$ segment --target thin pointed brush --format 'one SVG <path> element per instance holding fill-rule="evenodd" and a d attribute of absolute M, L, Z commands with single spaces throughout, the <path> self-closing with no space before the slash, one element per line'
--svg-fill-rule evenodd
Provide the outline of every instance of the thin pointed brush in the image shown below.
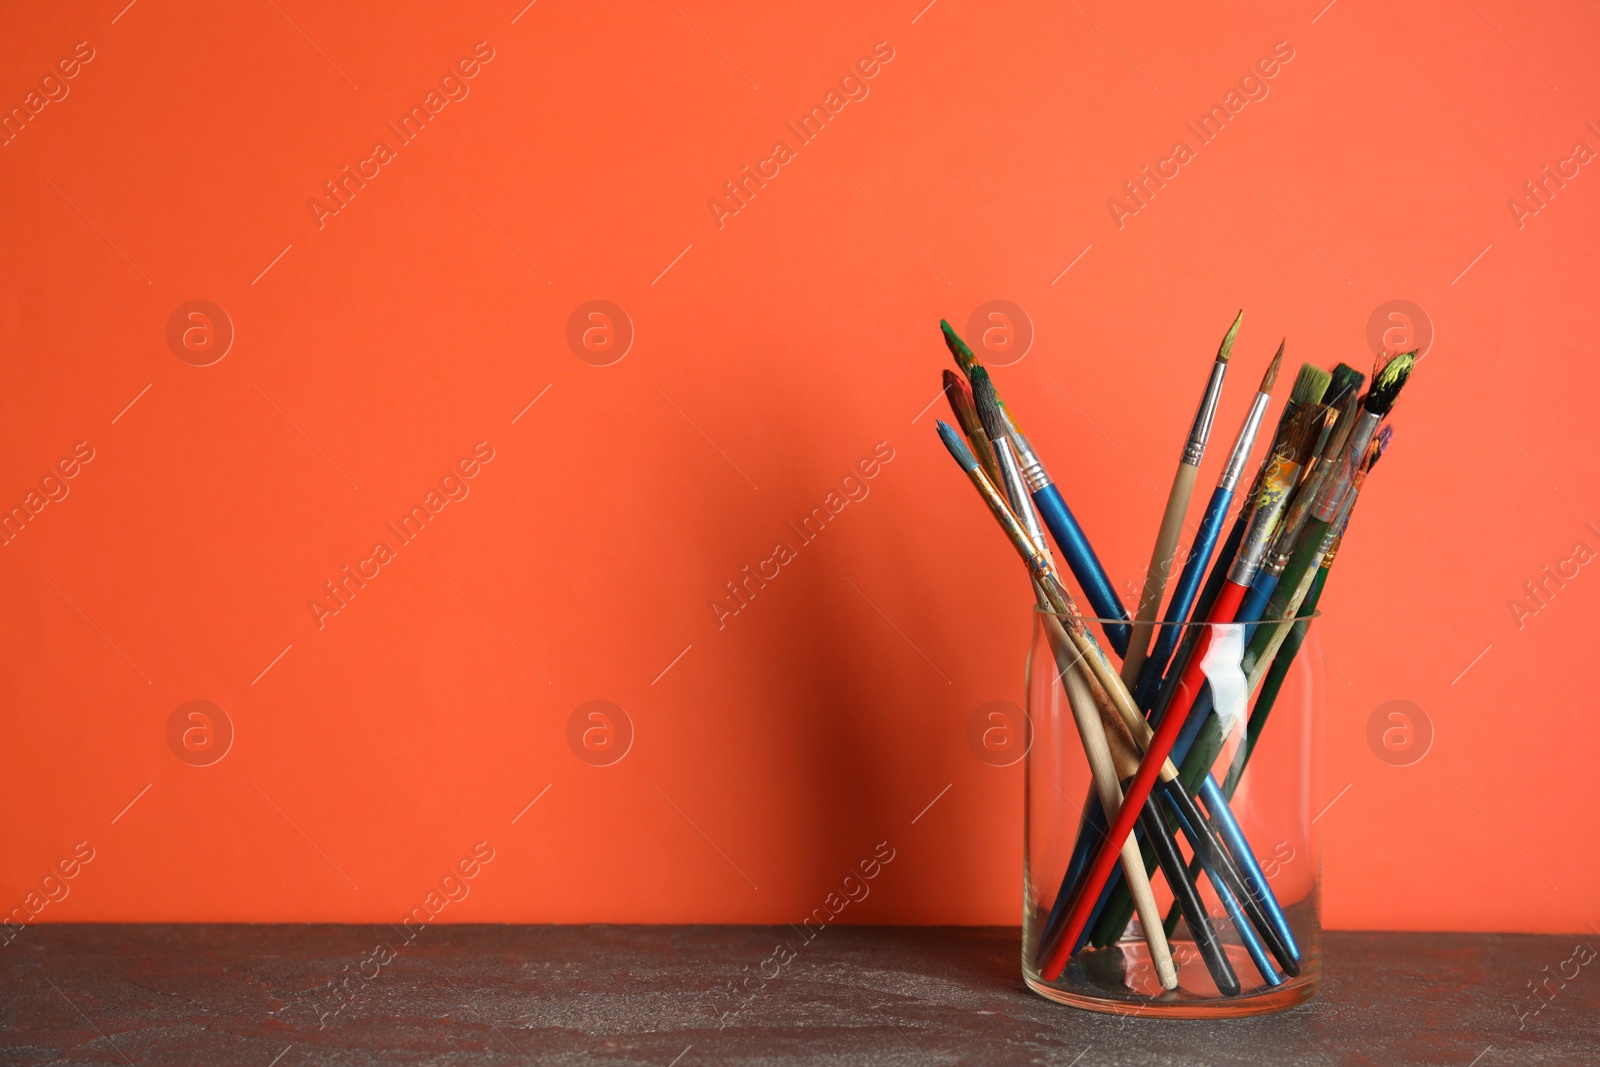
<path fill-rule="evenodd" d="M 1122 797 L 1101 720 L 1083 703 L 1087 684 L 1078 671 L 1087 671 L 1093 678 L 1091 662 L 1081 646 L 1074 648 L 1073 641 L 1088 636 L 1068 594 L 1057 580 L 1046 549 L 1034 541 L 1025 524 L 1019 520 L 953 429 L 941 421 L 937 429 L 946 447 L 961 466 L 1028 565 L 1048 625 L 1054 623 L 1052 646 L 1069 693 L 1069 700 L 1102 801 L 1112 809 L 1121 807 Z M 1161 984 L 1168 989 L 1176 988 L 1177 976 L 1141 856 L 1131 838 L 1122 852 L 1126 872 L 1140 899 L 1140 914 L 1149 913 L 1157 928 L 1146 936 Z M 1001 441 L 997 456 L 1006 475 L 1010 443 Z M 1013 463 L 1007 478 L 1018 486 Z"/>
<path fill-rule="evenodd" d="M 1134 690 L 1136 697 L 1156 684 L 1180 638 L 1182 626 L 1195 602 L 1202 577 L 1214 551 L 1217 539 L 1270 402 L 1283 357 L 1286 341 L 1279 346 L 1265 373 L 1205 511 L 1169 603 L 1151 653 L 1142 670 Z"/>
<path fill-rule="evenodd" d="M 1234 341 L 1242 321 L 1242 309 L 1225 334 L 1212 364 L 1205 389 L 1175 473 L 1151 557 L 1121 675 L 1130 688 L 1136 684 L 1147 655 L 1153 623 L 1158 613 L 1198 471 L 1212 427 Z"/>
<path fill-rule="evenodd" d="M 1093 610 L 1100 619 L 1104 634 L 1118 655 L 1125 654 L 1130 633 L 1128 613 L 1084 532 L 1030 443 L 1017 429 L 1015 419 L 1001 402 L 1017 448 L 1026 483 L 1045 524 Z M 974 370 L 982 368 L 978 358 L 946 321 L 941 320 L 940 327 L 946 344 L 957 364 L 970 380 Z"/>
<path fill-rule="evenodd" d="M 942 373 L 944 391 L 959 425 L 966 436 L 975 455 L 987 474 L 996 485 L 1001 484 L 1001 477 L 990 441 L 984 430 L 976 409 L 970 386 L 962 376 L 946 368 Z"/>

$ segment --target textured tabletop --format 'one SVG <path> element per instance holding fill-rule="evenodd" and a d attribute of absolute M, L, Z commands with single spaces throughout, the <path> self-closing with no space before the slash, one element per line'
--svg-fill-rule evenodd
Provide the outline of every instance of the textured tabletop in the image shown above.
<path fill-rule="evenodd" d="M 1018 932 L 1007 928 L 828 927 L 808 943 L 790 927 L 432 926 L 407 943 L 393 928 L 355 926 L 60 925 L 28 927 L 0 951 L 0 1062 L 296 1067 L 301 1064 L 804 1064 L 1077 1064 L 1452 1064 L 1469 1066 L 1600 1063 L 1600 965 L 1585 936 L 1334 933 L 1326 936 L 1323 991 L 1311 1003 L 1283 1015 L 1234 1021 L 1164 1021 L 1096 1015 L 1048 1003 L 1024 989 L 1018 974 Z"/>

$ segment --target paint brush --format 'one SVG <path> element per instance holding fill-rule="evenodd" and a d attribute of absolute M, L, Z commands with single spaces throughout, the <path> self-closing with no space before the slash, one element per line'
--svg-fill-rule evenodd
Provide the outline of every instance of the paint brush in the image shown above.
<path fill-rule="evenodd" d="M 1331 381 L 1330 372 L 1307 361 L 1299 369 L 1288 400 L 1280 414 L 1268 452 L 1259 466 L 1234 524 L 1217 557 L 1204 588 L 1194 606 L 1193 613 L 1196 618 L 1204 618 L 1216 596 L 1242 543 L 1255 501 L 1273 457 L 1284 445 L 1291 421 L 1300 409 L 1307 405 L 1322 403 Z M 1141 707 L 1149 707 L 1159 683 L 1159 677 L 1153 677 L 1146 689 L 1134 693 Z M 1163 662 L 1160 673 L 1164 674 L 1167 664 Z"/>
<path fill-rule="evenodd" d="M 1173 758 L 1181 763 L 1181 780 L 1187 788 L 1222 801 L 1226 800 L 1210 776 L 1210 768 L 1243 707 L 1227 708 L 1227 721 L 1221 720 L 1213 709 L 1211 689 L 1207 686 L 1195 694 L 1184 725 L 1173 747 Z M 1291 626 L 1282 621 L 1282 616 L 1273 616 L 1279 621 L 1258 629 L 1242 657 L 1242 668 L 1246 673 L 1246 695 L 1258 683 L 1266 667 L 1266 659 L 1286 637 Z M 1316 504 L 1305 505 L 1316 487 L 1328 481 L 1329 468 L 1324 465 L 1321 475 L 1311 474 L 1301 484 L 1296 506 L 1277 535 L 1283 538 L 1292 527 L 1295 536 L 1313 539 L 1318 556 L 1328 546 L 1331 536 L 1328 526 L 1307 525 L 1306 517 L 1294 518 L 1297 509 L 1310 515 Z M 1234 615 L 1234 622 L 1255 622 L 1266 607 L 1266 598 L 1262 594 L 1261 573 L 1251 583 L 1250 595 L 1244 598 Z M 1325 460 L 1341 452 L 1341 440 L 1359 425 L 1348 417 L 1358 399 L 1350 396 L 1342 420 L 1345 428 L 1331 433 L 1322 456 Z M 1251 561 L 1256 560 L 1261 542 L 1258 538 L 1235 562 L 1235 571 L 1229 577 L 1229 585 L 1236 589 L 1240 578 L 1247 582 Z M 1307 590 L 1315 574 L 1295 576 L 1293 593 L 1286 600 L 1290 613 Z M 1300 446 L 1305 447 L 1312 427 L 1302 424 Z M 1274 907 L 1268 907 L 1276 926 L 1280 915 Z M 1269 518 L 1265 511 L 1257 515 L 1263 527 Z M 1107 935 L 1102 925 L 1094 935 L 1097 939 Z M 1277 576 L 1265 588 L 1278 590 Z M 1168 927 L 1174 921 L 1168 914 Z M 1279 927 L 1286 932 L 1286 922 Z"/>
<path fill-rule="evenodd" d="M 1121 808 L 1122 796 L 1100 717 L 1092 711 L 1093 699 L 1085 697 L 1093 674 L 1082 648 L 1075 648 L 1069 630 L 1081 637 L 1087 635 L 1067 593 L 1056 579 L 1049 557 L 1014 513 L 953 429 L 941 421 L 937 429 L 948 450 L 967 474 L 1028 565 L 1047 625 L 1052 627 L 1053 648 L 1096 785 L 1101 801 L 1109 811 Z M 1122 852 L 1126 873 L 1139 901 L 1141 915 L 1148 913 L 1158 928 L 1146 937 L 1163 988 L 1176 988 L 1177 976 L 1144 865 L 1135 843 L 1130 838 Z M 1010 453 L 1009 443 L 1002 441 L 997 454 L 1004 474 Z M 1008 480 L 1020 487 L 1014 468 Z M 1065 623 L 1057 615 L 1066 615 Z"/>
<path fill-rule="evenodd" d="M 1205 511 L 1175 588 L 1153 647 L 1134 689 L 1136 696 L 1153 688 L 1169 661 L 1199 590 L 1200 582 L 1216 545 L 1217 539 L 1268 407 L 1284 354 L 1285 340 L 1279 346 L 1265 373 Z"/>
<path fill-rule="evenodd" d="M 1119 655 L 1125 654 L 1130 631 L 1125 621 L 1129 616 L 1087 537 L 1031 445 L 1018 430 L 1015 419 L 1001 402 L 1021 463 L 1024 477 L 1040 514 L 1094 612 L 1102 620 L 1101 625 L 1108 640 Z M 969 378 L 981 365 L 972 351 L 946 321 L 941 320 L 940 325 L 945 342 L 957 364 Z"/>
<path fill-rule="evenodd" d="M 997 485 L 1001 484 L 1001 478 L 990 442 L 979 418 L 970 387 L 964 377 L 946 368 L 942 373 L 943 388 L 959 426 L 966 436 L 975 456 L 991 479 Z"/>
<path fill-rule="evenodd" d="M 1291 547 L 1289 557 L 1259 618 L 1263 624 L 1255 629 L 1239 665 L 1254 684 L 1259 682 L 1270 655 L 1286 638 L 1290 620 L 1312 584 L 1321 560 L 1332 545 L 1334 531 L 1355 501 L 1350 491 L 1379 424 L 1395 404 L 1415 365 L 1415 353 L 1401 353 L 1381 364 L 1366 395 L 1361 400 L 1359 416 L 1342 432 L 1336 430 L 1328 445 L 1331 451 L 1337 445 L 1337 459 L 1318 475 L 1309 515 Z M 1205 724 L 1205 711 L 1196 694 L 1185 710 L 1192 721 L 1184 727 L 1184 736 L 1191 739 Z M 1301 489 L 1302 498 L 1309 496 L 1313 488 L 1310 479 Z M 1236 614 L 1236 621 L 1242 621 L 1242 610 Z M 1187 753 L 1178 758 L 1185 762 Z"/>
<path fill-rule="evenodd" d="M 1153 549 L 1121 674 L 1129 688 L 1136 684 L 1148 651 L 1153 623 L 1158 613 L 1197 475 L 1212 427 L 1234 341 L 1242 322 L 1242 309 L 1227 331 L 1219 347 L 1176 471 Z"/>

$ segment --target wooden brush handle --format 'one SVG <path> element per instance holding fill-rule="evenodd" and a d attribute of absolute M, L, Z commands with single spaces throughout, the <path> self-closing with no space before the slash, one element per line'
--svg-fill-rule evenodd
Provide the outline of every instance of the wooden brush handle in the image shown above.
<path fill-rule="evenodd" d="M 1045 616 L 1057 664 L 1103 810 L 1114 814 L 1124 801 L 1119 776 L 1108 740 L 1103 717 L 1108 715 L 1119 728 L 1119 743 L 1131 750 L 1132 744 L 1102 691 L 1097 695 L 1093 677 L 1077 648 L 1069 641 L 1065 630 L 1053 616 Z M 1163 989 L 1176 989 L 1177 973 L 1140 850 L 1131 834 L 1124 842 L 1120 857 L 1126 880 L 1146 934 L 1152 962 Z"/>
<path fill-rule="evenodd" d="M 1198 468 L 1187 463 L 1180 463 L 1172 485 L 1154 547 L 1137 611 L 1128 650 L 1121 673 L 1125 684 L 1131 688 L 1137 681 L 1147 654 L 1154 620 L 1158 614 L 1196 479 Z"/>

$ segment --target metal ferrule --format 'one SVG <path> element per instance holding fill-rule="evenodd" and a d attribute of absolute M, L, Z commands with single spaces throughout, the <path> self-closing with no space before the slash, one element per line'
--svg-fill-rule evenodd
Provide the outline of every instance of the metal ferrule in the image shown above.
<path fill-rule="evenodd" d="M 1275 452 L 1263 476 L 1261 488 L 1243 541 L 1229 572 L 1229 581 L 1239 585 L 1248 586 L 1261 566 L 1273 533 L 1298 476 L 1300 465 L 1287 455 Z"/>
<path fill-rule="evenodd" d="M 1042 523 L 1033 506 L 1021 472 L 1021 465 L 1010 440 L 1003 438 L 992 443 L 1004 485 L 1004 494 L 1008 500 L 1014 513 L 1041 555 L 1048 561 L 1054 562 L 1049 553 Z"/>
<path fill-rule="evenodd" d="M 1039 458 L 1031 443 L 1019 430 L 1007 411 L 1007 420 L 1010 425 L 1010 434 L 1013 445 L 1016 451 L 1024 482 L 1030 494 L 1047 485 L 1052 484 L 1053 480 Z"/>
<path fill-rule="evenodd" d="M 1313 507 L 1327 481 L 1327 475 L 1332 466 L 1327 462 L 1314 460 L 1308 467 L 1308 472 L 1284 520 L 1273 539 L 1272 549 L 1263 566 L 1265 572 L 1272 575 L 1281 575 L 1293 551 L 1296 541 L 1312 513 Z"/>
<path fill-rule="evenodd" d="M 1070 593 L 1062 583 L 1052 573 L 1035 578 L 1035 590 L 1044 596 L 1044 602 L 1054 614 L 1065 619 L 1065 625 L 1073 634 L 1085 637 L 1092 645 L 1093 641 Z"/>
<path fill-rule="evenodd" d="M 1050 560 L 1042 554 L 1007 504 L 1000 491 L 980 468 L 974 468 L 968 472 L 971 479 L 1017 550 L 1023 557 L 1034 577 L 1042 580 L 1046 576 L 1053 576 L 1053 570 Z"/>
<path fill-rule="evenodd" d="M 1209 437 L 1220 398 L 1227 362 L 1217 361 L 1213 365 L 1208 382 L 1183 451 L 1182 462 L 1194 466 L 1200 466 Z"/>
<path fill-rule="evenodd" d="M 1228 459 L 1217 487 L 1230 491 L 1236 489 L 1256 439 L 1270 400 L 1270 394 L 1258 393 Z"/>
<path fill-rule="evenodd" d="M 1352 428 L 1335 473 L 1327 479 L 1315 503 L 1314 511 L 1318 520 L 1327 521 L 1332 519 L 1352 482 L 1381 419 L 1379 415 L 1364 410 Z"/>

